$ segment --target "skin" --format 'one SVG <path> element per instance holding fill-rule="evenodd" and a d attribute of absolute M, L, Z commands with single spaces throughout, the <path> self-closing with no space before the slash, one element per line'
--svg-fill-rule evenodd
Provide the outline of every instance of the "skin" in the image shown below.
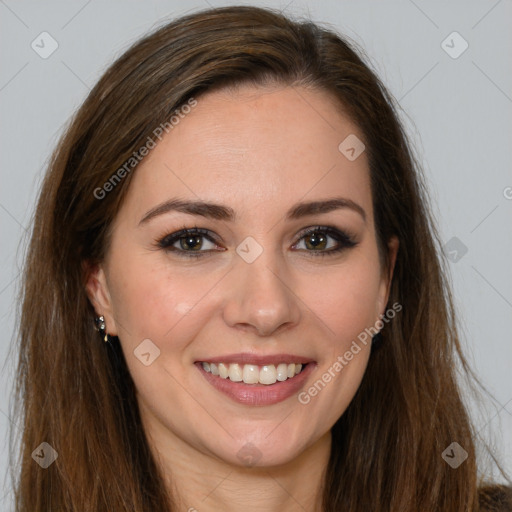
<path fill-rule="evenodd" d="M 299 403 L 296 395 L 272 406 L 253 406 L 235 403 L 210 385 L 194 365 L 194 361 L 239 352 L 266 354 L 287 353 L 310 357 L 317 364 L 303 389 L 307 389 L 325 373 L 365 328 L 372 326 L 385 311 L 398 244 L 395 238 L 388 245 L 391 264 L 388 270 L 380 266 L 374 227 L 368 164 L 365 152 L 351 162 L 337 148 L 350 133 L 363 140 L 360 131 L 325 92 L 293 87 L 247 87 L 211 92 L 198 98 L 198 105 L 156 146 L 137 168 L 125 200 L 114 223 L 111 244 L 105 261 L 91 271 L 86 290 L 97 313 L 105 316 L 109 334 L 118 335 L 138 392 L 138 403 L 151 448 L 183 510 L 194 509 L 200 512 L 224 510 L 320 511 L 322 483 L 331 447 L 330 429 L 347 408 L 363 378 L 370 353 L 369 343 L 306 405 Z M 147 211 L 172 198 L 209 201 L 233 207 L 237 216 L 234 223 L 171 211 L 139 224 Z M 180 257 L 159 247 L 155 241 L 184 227 L 208 229 L 218 237 L 213 243 L 202 237 L 202 250 L 219 249 L 199 259 Z M 351 233 L 358 245 L 324 257 L 312 254 L 339 245 L 331 237 L 318 249 L 305 245 L 312 237 L 299 238 L 303 229 L 319 225 L 332 227 Z M 367 219 L 348 207 L 285 222 L 285 212 L 298 202 L 329 199 L 340 196 L 354 201 L 364 209 Z M 148 337 L 160 349 L 160 356 L 147 367 L 132 353 Z M 235 250 L 250 235 L 264 250 L 250 265 Z M 254 467 L 246 467 L 236 453 L 249 442 L 257 448 L 259 459 Z"/>

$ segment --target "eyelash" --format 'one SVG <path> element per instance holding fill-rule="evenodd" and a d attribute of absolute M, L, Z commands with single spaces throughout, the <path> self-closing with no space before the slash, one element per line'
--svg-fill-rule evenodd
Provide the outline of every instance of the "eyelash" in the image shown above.
<path fill-rule="evenodd" d="M 206 255 L 210 255 L 214 252 L 221 252 L 215 250 L 193 251 L 187 251 L 172 247 L 174 243 L 187 236 L 203 236 L 213 243 L 217 243 L 209 230 L 196 227 L 190 228 L 184 227 L 180 230 L 165 236 L 155 241 L 158 247 L 167 251 L 172 252 L 180 257 L 187 258 L 194 258 L 203 257 Z M 314 226 L 300 233 L 298 242 L 310 235 L 320 233 L 326 234 L 338 242 L 339 246 L 337 248 L 318 251 L 300 249 L 314 255 L 314 257 L 321 256 L 332 256 L 339 253 L 344 250 L 358 245 L 350 235 L 331 226 Z"/>

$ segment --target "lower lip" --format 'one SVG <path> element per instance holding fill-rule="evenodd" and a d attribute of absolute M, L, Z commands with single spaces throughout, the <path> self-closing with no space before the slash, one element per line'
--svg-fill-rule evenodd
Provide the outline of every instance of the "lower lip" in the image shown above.
<path fill-rule="evenodd" d="M 215 376 L 204 370 L 201 363 L 194 363 L 198 368 L 207 381 L 215 388 L 229 397 L 236 402 L 253 406 L 263 406 L 275 404 L 283 401 L 289 398 L 298 392 L 303 386 L 306 380 L 313 370 L 316 365 L 313 363 L 308 363 L 305 367 L 302 372 L 284 381 L 278 381 L 274 384 L 270 385 L 254 384 L 246 384 L 242 382 L 233 382 L 229 378 L 224 379 L 219 376 Z"/>

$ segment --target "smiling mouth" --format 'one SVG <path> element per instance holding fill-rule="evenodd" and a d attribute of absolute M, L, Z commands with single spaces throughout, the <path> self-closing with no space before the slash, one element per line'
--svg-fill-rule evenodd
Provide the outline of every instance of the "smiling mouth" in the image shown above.
<path fill-rule="evenodd" d="M 246 384 L 266 385 L 268 386 L 291 379 L 306 369 L 307 364 L 295 363 L 285 363 L 265 365 L 240 364 L 236 363 L 221 363 L 201 362 L 200 364 L 205 372 L 223 379 Z"/>

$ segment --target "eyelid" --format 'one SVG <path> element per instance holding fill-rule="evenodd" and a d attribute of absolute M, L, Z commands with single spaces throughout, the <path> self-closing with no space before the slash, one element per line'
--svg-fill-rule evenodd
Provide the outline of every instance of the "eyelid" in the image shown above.
<path fill-rule="evenodd" d="M 351 241 L 355 243 L 356 237 L 355 233 L 347 229 L 343 229 L 330 225 L 314 225 L 303 229 L 296 235 L 299 239 L 310 233 L 318 231 L 322 231 L 335 237 L 343 237 L 347 241 Z"/>
<path fill-rule="evenodd" d="M 204 228 L 200 228 L 196 226 L 190 227 L 183 226 L 183 227 L 177 230 L 167 234 L 155 240 L 158 246 L 165 249 L 169 249 L 171 243 L 174 243 L 184 236 L 197 234 L 202 236 L 207 239 L 212 243 L 218 244 L 219 242 L 218 238 L 213 232 L 209 230 Z M 200 252 L 208 252 L 206 251 L 197 251 Z M 185 252 L 192 252 L 190 251 L 182 251 Z"/>

